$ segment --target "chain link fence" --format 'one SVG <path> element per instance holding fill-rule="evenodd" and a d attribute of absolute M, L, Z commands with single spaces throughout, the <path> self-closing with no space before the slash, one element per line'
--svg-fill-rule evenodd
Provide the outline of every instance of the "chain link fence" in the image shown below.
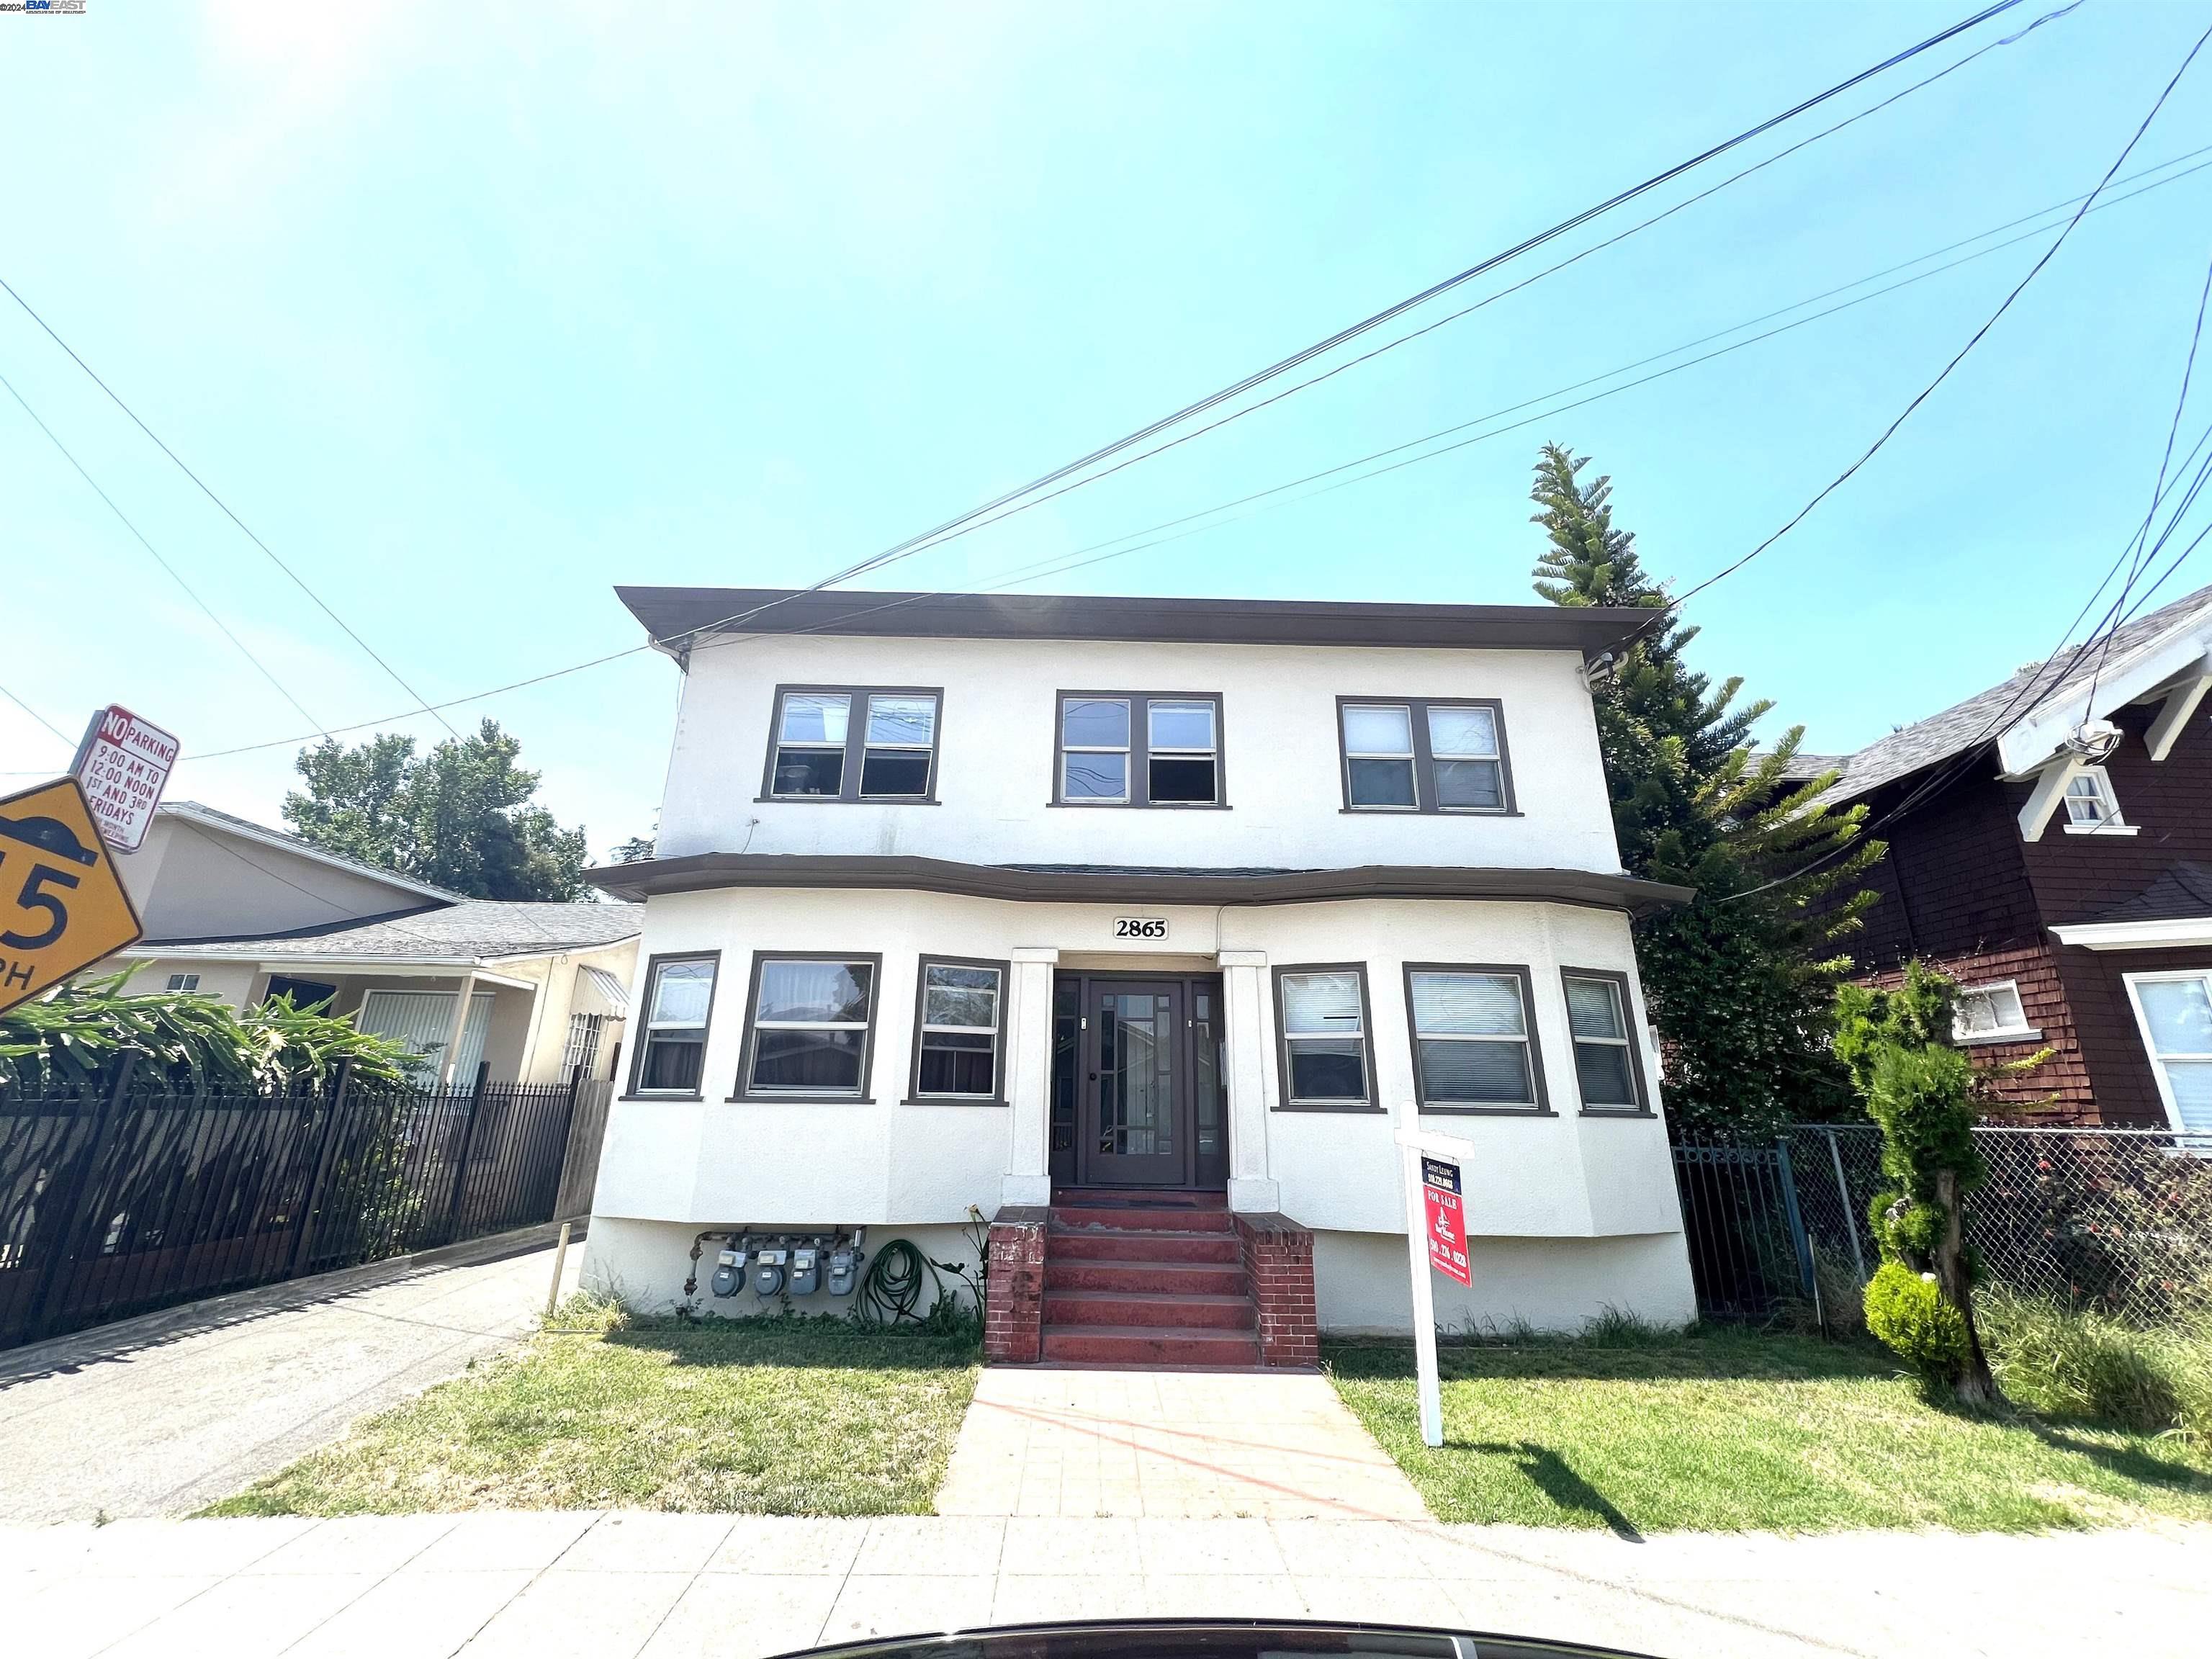
<path fill-rule="evenodd" d="M 2212 1139 L 2159 1131 L 1989 1127 L 1972 1131 L 1990 1177 L 1966 1201 L 1966 1237 L 1986 1283 L 2144 1325 L 2212 1314 Z M 1692 1134 L 1678 1138 L 1674 1158 L 1701 1311 L 1712 1319 L 1767 1319 L 1793 1303 L 1813 1301 L 1817 1283 L 1864 1283 L 1879 1261 L 1868 1218 L 1875 1196 L 1887 1186 L 1880 1169 L 1881 1135 L 1873 1125 L 1797 1126 L 1773 1143 L 1747 1144 Z"/>

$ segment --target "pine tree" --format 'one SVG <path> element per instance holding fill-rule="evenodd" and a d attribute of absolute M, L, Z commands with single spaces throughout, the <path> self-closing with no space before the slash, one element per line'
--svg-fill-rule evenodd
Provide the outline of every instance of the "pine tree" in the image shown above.
<path fill-rule="evenodd" d="M 1802 741 L 1802 726 L 1791 728 L 1771 750 L 1756 750 L 1750 734 L 1771 702 L 1736 704 L 1741 677 L 1715 685 L 1686 660 L 1698 630 L 1668 618 L 1651 624 L 1618 652 L 1613 677 L 1592 694 L 1621 859 L 1630 874 L 1696 887 L 1696 900 L 1636 923 L 1639 966 L 1662 1047 L 1670 1109 L 1683 1122 L 1760 1134 L 1791 1120 L 1824 1116 L 1848 1103 L 1849 1084 L 1831 1053 L 1833 989 L 1850 963 L 1839 947 L 1876 895 L 1850 886 L 1887 849 L 1863 836 L 1865 807 L 1828 808 L 1817 800 L 1835 775 L 1794 783 L 1784 776 Z M 1670 596 L 1644 571 L 1632 534 L 1613 524 L 1610 477 L 1581 480 L 1589 459 L 1553 443 L 1540 452 L 1531 496 L 1550 544 L 1534 569 L 1534 591 L 1553 604 L 1665 610 Z"/>

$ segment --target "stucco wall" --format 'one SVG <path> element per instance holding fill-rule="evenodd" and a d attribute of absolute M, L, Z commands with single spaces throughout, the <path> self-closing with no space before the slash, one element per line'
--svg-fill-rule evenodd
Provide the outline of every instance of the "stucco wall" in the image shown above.
<path fill-rule="evenodd" d="M 1316 867 L 1381 864 L 1620 868 L 1588 693 L 1574 652 L 1451 651 L 1063 641 L 859 639 L 777 635 L 699 648 L 690 659 L 657 842 L 664 857 L 703 853 L 915 854 L 981 863 L 1035 861 Z M 778 684 L 942 687 L 938 806 L 759 800 Z M 1339 696 L 1499 698 L 1521 816 L 1347 814 L 1341 811 L 1335 699 Z M 1052 807 L 1056 693 L 1098 690 L 1220 694 L 1226 811 Z"/>
<path fill-rule="evenodd" d="M 1571 1331 L 1613 1308 L 1664 1327 L 1686 1324 L 1697 1314 L 1684 1242 L 1679 1231 L 1647 1236 L 1553 1241 L 1476 1237 L 1470 1241 L 1472 1290 L 1437 1273 L 1431 1275 L 1437 1322 L 1443 1331 L 1470 1334 L 1509 1330 L 1520 1322 L 1539 1330 Z M 1403 1334 L 1412 1328 L 1410 1276 L 1404 1236 L 1322 1231 L 1315 1237 L 1315 1275 L 1318 1324 L 1325 1334 Z"/>
<path fill-rule="evenodd" d="M 689 1254 L 699 1228 L 658 1222 L 595 1218 L 588 1233 L 580 1282 L 586 1290 L 617 1297 L 635 1313 L 665 1314 L 684 1305 L 705 1316 L 741 1316 L 780 1311 L 779 1298 L 762 1298 L 748 1285 L 729 1298 L 714 1297 L 710 1288 L 719 1243 L 706 1243 L 697 1266 L 697 1291 L 687 1298 L 682 1288 L 693 1267 Z M 897 1237 L 909 1240 L 932 1262 L 958 1261 L 973 1267 L 976 1255 L 966 1235 L 955 1227 L 907 1227 L 869 1231 L 862 1243 L 870 1262 L 882 1248 Z M 789 1298 L 794 1312 L 842 1316 L 852 1311 L 854 1297 L 831 1297 L 824 1288 L 811 1296 Z M 824 1232 L 844 1224 L 826 1217 L 818 1223 Z M 926 1312 L 934 1289 L 923 1291 L 919 1310 Z M 949 1273 L 942 1280 L 949 1288 L 954 1281 Z"/>
<path fill-rule="evenodd" d="M 407 909 L 434 902 L 420 893 L 258 842 L 224 835 L 166 813 L 158 817 L 138 852 L 117 857 L 117 867 L 150 939 L 172 939 L 264 935 Z"/>

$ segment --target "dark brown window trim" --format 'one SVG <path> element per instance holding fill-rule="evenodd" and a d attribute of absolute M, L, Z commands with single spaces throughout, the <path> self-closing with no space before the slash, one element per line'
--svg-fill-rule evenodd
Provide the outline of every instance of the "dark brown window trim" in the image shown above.
<path fill-rule="evenodd" d="M 629 1079 L 624 1100 L 663 1101 L 699 1101 L 703 1099 L 705 1053 L 711 1038 L 714 1006 L 721 988 L 720 950 L 679 951 L 654 954 L 647 959 L 635 1039 L 631 1047 Z M 659 970 L 665 963 L 706 961 L 714 965 L 707 1019 L 702 1029 L 702 1090 L 685 1091 L 640 1091 L 639 1083 L 651 1037 L 651 1014 Z"/>
<path fill-rule="evenodd" d="M 617 1097 L 617 1103 L 702 1103 L 707 1097 L 699 1092 L 684 1093 L 627 1093 Z"/>
<path fill-rule="evenodd" d="M 1363 814 L 1498 817 L 1520 817 L 1502 700 L 1475 696 L 1340 696 L 1335 699 L 1341 811 Z M 1492 712 L 1497 732 L 1503 805 L 1498 808 L 1447 807 L 1437 805 L 1434 757 L 1431 749 L 1427 711 L 1437 708 L 1484 708 Z M 1352 802 L 1350 793 L 1351 760 L 1346 739 L 1344 716 L 1347 706 L 1404 707 L 1409 710 L 1416 801 L 1413 806 L 1358 806 Z"/>
<path fill-rule="evenodd" d="M 1656 1116 L 1642 1058 L 1642 1024 L 1628 974 L 1620 970 L 1590 969 L 1564 965 L 1559 968 L 1563 1007 L 1565 1002 L 1567 979 L 1578 978 L 1610 981 L 1617 988 L 1620 999 L 1632 1088 L 1638 1103 L 1633 1107 L 1610 1104 L 1594 1106 L 1581 1104 L 1581 1115 L 1598 1117 L 1649 1118 Z M 1568 1028 L 1571 1063 L 1573 1059 L 1574 1037 L 1570 1012 Z M 1580 1102 L 1579 1066 L 1575 1068 L 1577 1099 Z"/>
<path fill-rule="evenodd" d="M 908 1097 L 902 1104 L 1004 1107 L 1009 1104 L 1005 1073 L 1007 1011 L 1011 988 L 1011 960 L 969 958 L 946 955 L 925 953 L 917 959 Z M 993 1056 L 994 1091 L 991 1097 L 923 1094 L 920 1079 L 927 969 L 931 964 L 994 969 L 1000 975 Z"/>
<path fill-rule="evenodd" d="M 902 805 L 936 805 L 945 705 L 943 687 L 790 684 L 776 685 L 773 693 L 761 790 L 754 804 Z M 834 796 L 775 793 L 774 784 L 784 702 L 786 695 L 842 695 L 850 696 L 840 794 Z M 859 792 L 866 744 L 866 699 L 872 696 L 931 697 L 935 700 L 927 787 L 921 794 L 862 796 Z"/>
<path fill-rule="evenodd" d="M 1105 690 L 1060 691 L 1055 696 L 1050 806 L 1096 810 L 1227 811 L 1225 710 L 1221 693 Z M 1216 799 L 1209 802 L 1154 802 L 1150 799 L 1149 704 L 1155 702 L 1208 702 L 1214 708 Z M 1069 700 L 1126 701 L 1130 706 L 1130 721 L 1127 775 L 1128 799 L 1117 801 L 1067 798 L 1064 793 L 1064 740 L 1066 705 Z"/>
<path fill-rule="evenodd" d="M 1325 963 L 1292 963 L 1276 965 L 1271 969 L 1279 1084 L 1275 1111 L 1387 1113 L 1379 1101 L 1370 999 L 1365 963 L 1356 962 Z M 1290 1037 L 1284 1023 L 1283 981 L 1286 975 L 1345 972 L 1354 974 L 1358 984 L 1361 1013 L 1361 1037 L 1366 1095 L 1358 1101 L 1300 1101 L 1291 1098 L 1292 1073 L 1290 1062 Z"/>
<path fill-rule="evenodd" d="M 739 1064 L 729 1102 L 753 1104 L 796 1103 L 812 1104 L 871 1105 L 876 1103 L 871 1093 L 878 1011 L 882 988 L 882 956 L 877 952 L 790 951 L 757 949 L 752 953 Z M 860 1059 L 859 1092 L 855 1095 L 753 1092 L 750 1084 L 757 1035 L 759 1000 L 765 965 L 771 961 L 800 961 L 869 963 L 872 968 Z"/>
<path fill-rule="evenodd" d="M 1534 1117 L 1558 1115 L 1550 1104 L 1534 999 L 1532 970 L 1524 964 L 1451 962 L 1407 962 L 1401 965 L 1401 980 L 1418 1110 L 1427 1114 Z M 1431 1104 L 1422 1066 L 1419 1033 L 1413 1000 L 1413 977 L 1417 973 L 1474 974 L 1511 975 L 1519 981 L 1534 1101 L 1529 1104 L 1501 1104 L 1445 1101 Z"/>

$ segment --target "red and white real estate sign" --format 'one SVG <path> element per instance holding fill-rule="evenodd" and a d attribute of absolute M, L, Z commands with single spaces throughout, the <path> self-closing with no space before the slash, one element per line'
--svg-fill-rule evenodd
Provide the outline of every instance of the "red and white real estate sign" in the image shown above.
<path fill-rule="evenodd" d="M 1421 1161 L 1430 1267 L 1471 1289 L 1472 1282 L 1459 1168 L 1449 1161 L 1425 1156 Z"/>
<path fill-rule="evenodd" d="M 118 705 L 112 705 L 93 716 L 73 768 L 103 840 L 113 852 L 134 852 L 142 846 L 179 750 L 179 739 Z"/>

